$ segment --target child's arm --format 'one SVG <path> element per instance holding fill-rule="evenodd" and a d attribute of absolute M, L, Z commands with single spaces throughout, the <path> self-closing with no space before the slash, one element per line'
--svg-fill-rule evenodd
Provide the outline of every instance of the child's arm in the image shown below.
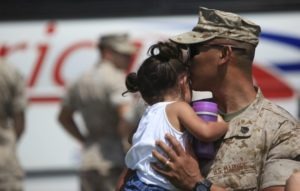
<path fill-rule="evenodd" d="M 228 129 L 228 127 L 227 123 L 223 122 L 207 122 L 203 120 L 199 117 L 197 115 L 189 104 L 185 102 L 176 102 L 172 104 L 170 104 L 170 108 L 167 108 L 167 111 L 169 111 L 177 116 L 179 123 L 185 127 L 190 133 L 198 139 L 205 142 L 209 142 L 214 141 L 221 137 L 221 136 L 225 134 Z"/>

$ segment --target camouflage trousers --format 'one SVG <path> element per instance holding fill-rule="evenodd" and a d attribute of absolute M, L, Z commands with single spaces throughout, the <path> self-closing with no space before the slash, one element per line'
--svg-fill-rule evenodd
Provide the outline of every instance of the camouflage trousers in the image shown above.
<path fill-rule="evenodd" d="M 81 191 L 114 191 L 119 177 L 123 169 L 121 168 L 114 168 L 110 170 L 110 171 L 107 175 L 103 175 L 96 170 L 91 170 L 83 171 L 80 173 L 81 185 Z"/>
<path fill-rule="evenodd" d="M 23 191 L 23 179 L 19 177 L 11 176 L 1 176 L 0 174 L 0 191 Z"/>

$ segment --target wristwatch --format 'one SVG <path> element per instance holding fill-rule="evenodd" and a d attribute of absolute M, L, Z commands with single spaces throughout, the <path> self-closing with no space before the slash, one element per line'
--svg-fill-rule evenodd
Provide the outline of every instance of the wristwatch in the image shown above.
<path fill-rule="evenodd" d="M 212 187 L 212 182 L 207 179 L 205 179 L 197 183 L 196 184 L 193 190 L 194 191 L 210 191 L 211 185 Z"/>

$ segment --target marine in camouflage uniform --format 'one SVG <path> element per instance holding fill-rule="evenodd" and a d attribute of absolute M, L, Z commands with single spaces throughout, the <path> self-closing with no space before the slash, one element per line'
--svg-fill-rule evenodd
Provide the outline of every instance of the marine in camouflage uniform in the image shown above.
<path fill-rule="evenodd" d="M 226 190 L 257 190 L 275 185 L 284 185 L 288 177 L 296 170 L 300 170 L 299 158 L 300 154 L 299 148 L 300 144 L 300 129 L 299 122 L 283 109 L 263 97 L 262 93 L 259 89 L 255 101 L 240 113 L 228 115 L 224 115 L 224 119 L 231 122 L 227 133 L 217 154 L 210 171 L 207 177 L 213 182 L 224 187 L 231 187 Z"/>
<path fill-rule="evenodd" d="M 0 59 L 0 191 L 20 191 L 23 189 L 22 182 L 23 176 L 24 174 L 18 160 L 16 150 L 17 145 L 17 141 L 20 137 L 24 129 L 24 115 L 26 103 L 25 91 L 25 87 L 24 80 L 18 71 L 12 66 Z"/>
<path fill-rule="evenodd" d="M 125 85 L 125 74 L 124 70 L 129 64 L 131 54 L 135 52 L 135 48 L 125 35 L 108 35 L 101 37 L 99 45 L 100 52 L 102 56 L 102 60 L 96 65 L 85 73 L 74 83 L 70 86 L 64 99 L 62 105 L 62 109 L 59 115 L 59 118 L 65 129 L 79 141 L 83 145 L 84 149 L 82 154 L 81 175 L 81 190 L 86 191 L 113 191 L 117 180 L 124 166 L 124 152 L 122 144 L 122 132 L 126 126 L 126 122 L 132 99 L 130 96 L 122 96 L 122 93 L 126 90 Z M 87 130 L 86 135 L 82 133 L 72 117 L 75 112 L 80 112 L 83 118 Z"/>
<path fill-rule="evenodd" d="M 162 162 L 168 164 L 168 170 L 153 167 L 158 171 L 168 177 L 172 183 L 185 190 L 226 190 L 269 190 L 276 191 L 283 190 L 287 179 L 295 171 L 300 170 L 300 129 L 299 122 L 286 111 L 263 97 L 262 91 L 253 84 L 252 73 L 252 63 L 260 32 L 260 26 L 233 13 L 200 7 L 198 23 L 191 32 L 184 33 L 171 38 L 175 42 L 188 48 L 190 56 L 192 88 L 199 91 L 212 91 L 218 104 L 224 119 L 229 122 L 229 129 L 224 138 L 216 144 L 217 152 L 215 158 L 210 161 L 199 160 L 201 173 L 197 172 L 196 162 L 176 144 L 176 140 L 169 138 L 174 146 L 173 150 L 159 141 L 158 145 L 169 155 L 169 160 L 154 150 L 154 156 Z M 203 181 L 205 175 L 208 181 Z M 209 185 L 209 179 L 214 185 Z"/>

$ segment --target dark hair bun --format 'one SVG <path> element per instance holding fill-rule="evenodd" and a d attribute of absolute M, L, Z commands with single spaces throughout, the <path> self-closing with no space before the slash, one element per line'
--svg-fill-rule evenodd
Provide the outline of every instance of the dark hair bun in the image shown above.
<path fill-rule="evenodd" d="M 183 57 L 182 52 L 174 43 L 170 42 L 158 42 L 157 44 L 153 45 L 149 48 L 149 52 L 151 56 L 153 56 L 157 57 L 160 61 L 164 62 L 168 62 L 169 60 L 174 59 L 182 60 Z"/>
<path fill-rule="evenodd" d="M 137 74 L 138 73 L 132 72 L 134 73 L 130 73 L 127 75 L 125 83 L 128 90 L 128 92 L 132 92 L 133 93 L 139 91 L 138 81 Z"/>

